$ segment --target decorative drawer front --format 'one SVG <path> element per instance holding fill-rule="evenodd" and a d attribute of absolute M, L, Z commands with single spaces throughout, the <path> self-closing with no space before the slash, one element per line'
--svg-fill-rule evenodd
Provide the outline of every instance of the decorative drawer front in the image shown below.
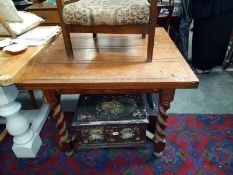
<path fill-rule="evenodd" d="M 134 125 L 121 125 L 91 126 L 81 126 L 76 130 L 73 132 L 77 132 L 78 138 L 78 146 L 79 148 L 98 147 L 113 147 L 120 144 L 126 146 L 133 146 L 145 144 L 146 125 L 136 124 Z"/>
<path fill-rule="evenodd" d="M 125 94 L 126 95 L 81 95 L 79 100 L 77 109 L 76 116 L 72 125 L 73 131 L 77 135 L 79 148 L 87 148 L 108 147 L 141 146 L 145 144 L 146 138 L 146 129 L 148 122 L 143 100 L 141 94 L 133 94 L 129 95 Z"/>
<path fill-rule="evenodd" d="M 58 24 L 60 23 L 59 18 L 58 12 L 55 10 L 48 11 L 40 10 L 33 10 L 35 11 L 31 11 L 29 12 L 34 13 L 44 19 L 46 21 L 43 23 L 50 24 Z"/>

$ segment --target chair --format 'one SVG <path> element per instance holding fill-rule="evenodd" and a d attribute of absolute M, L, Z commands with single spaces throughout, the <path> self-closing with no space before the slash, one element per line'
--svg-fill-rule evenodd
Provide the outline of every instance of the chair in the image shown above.
<path fill-rule="evenodd" d="M 69 58 L 73 58 L 73 52 L 71 40 L 70 33 L 93 33 L 93 36 L 96 37 L 96 33 L 125 34 L 148 34 L 147 61 L 147 62 L 151 62 L 152 60 L 154 41 L 154 37 L 157 9 L 157 0 L 151 0 L 150 4 L 147 0 L 83 0 L 75 1 L 73 0 L 69 1 L 57 0 L 57 6 L 63 35 L 66 52 Z"/>

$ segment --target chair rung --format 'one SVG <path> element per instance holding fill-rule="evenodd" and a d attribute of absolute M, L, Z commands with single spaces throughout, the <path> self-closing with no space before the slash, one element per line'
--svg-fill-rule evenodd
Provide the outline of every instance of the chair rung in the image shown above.
<path fill-rule="evenodd" d="M 70 33 L 77 33 L 75 32 L 82 33 L 101 33 L 118 34 L 137 34 L 148 33 L 148 24 L 140 25 L 123 25 L 115 26 L 107 25 L 89 26 L 77 25 L 71 24 L 69 25 L 68 23 L 67 28 Z"/>

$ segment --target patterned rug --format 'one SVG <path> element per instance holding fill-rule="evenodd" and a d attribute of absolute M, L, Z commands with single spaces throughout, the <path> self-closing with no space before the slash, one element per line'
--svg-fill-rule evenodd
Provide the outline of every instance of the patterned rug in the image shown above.
<path fill-rule="evenodd" d="M 50 175 L 61 175 L 65 174 L 88 175 L 147 175 L 162 174 L 167 175 L 174 174 L 181 175 L 185 174 L 189 175 L 193 174 L 198 175 L 202 175 L 206 174 L 210 175 L 233 174 L 233 115 L 184 115 L 172 114 L 170 117 L 167 130 L 167 145 L 163 155 L 160 159 L 153 157 L 152 152 L 152 142 L 148 140 L 147 148 L 132 148 L 110 149 L 86 150 L 79 151 L 68 159 L 59 149 L 57 145 L 58 138 L 54 120 L 50 117 L 47 121 L 41 133 L 43 144 L 36 159 L 17 159 L 12 152 L 11 147 L 13 138 L 9 137 L 0 144 L 0 175 L 14 174 L 19 175 L 35 175 L 39 174 Z"/>

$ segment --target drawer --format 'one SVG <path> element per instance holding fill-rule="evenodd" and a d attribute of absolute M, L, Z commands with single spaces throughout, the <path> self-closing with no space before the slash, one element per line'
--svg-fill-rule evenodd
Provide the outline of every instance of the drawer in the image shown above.
<path fill-rule="evenodd" d="M 81 126 L 74 128 L 73 127 L 73 132 L 76 136 L 77 134 L 78 142 L 78 147 L 79 149 L 92 148 L 101 148 L 122 147 L 127 147 L 144 146 L 146 143 L 146 129 L 147 125 L 145 124 L 135 124 L 131 125 L 127 124 L 129 125 L 111 125 L 89 126 Z"/>
<path fill-rule="evenodd" d="M 124 147 L 145 146 L 146 142 L 146 130 L 148 122 L 147 116 L 142 96 L 142 94 L 113 94 L 109 95 L 105 94 L 100 95 L 80 95 L 78 102 L 74 120 L 72 124 L 72 128 L 73 132 L 77 137 L 78 145 L 77 145 L 79 149 L 90 148 L 96 148 L 119 147 Z"/>
<path fill-rule="evenodd" d="M 45 20 L 45 22 L 43 23 L 48 24 L 59 24 L 60 22 L 58 12 L 55 10 L 51 11 L 37 10 L 33 10 L 35 11 L 30 11 L 30 12 L 35 14 L 39 16 Z"/>

